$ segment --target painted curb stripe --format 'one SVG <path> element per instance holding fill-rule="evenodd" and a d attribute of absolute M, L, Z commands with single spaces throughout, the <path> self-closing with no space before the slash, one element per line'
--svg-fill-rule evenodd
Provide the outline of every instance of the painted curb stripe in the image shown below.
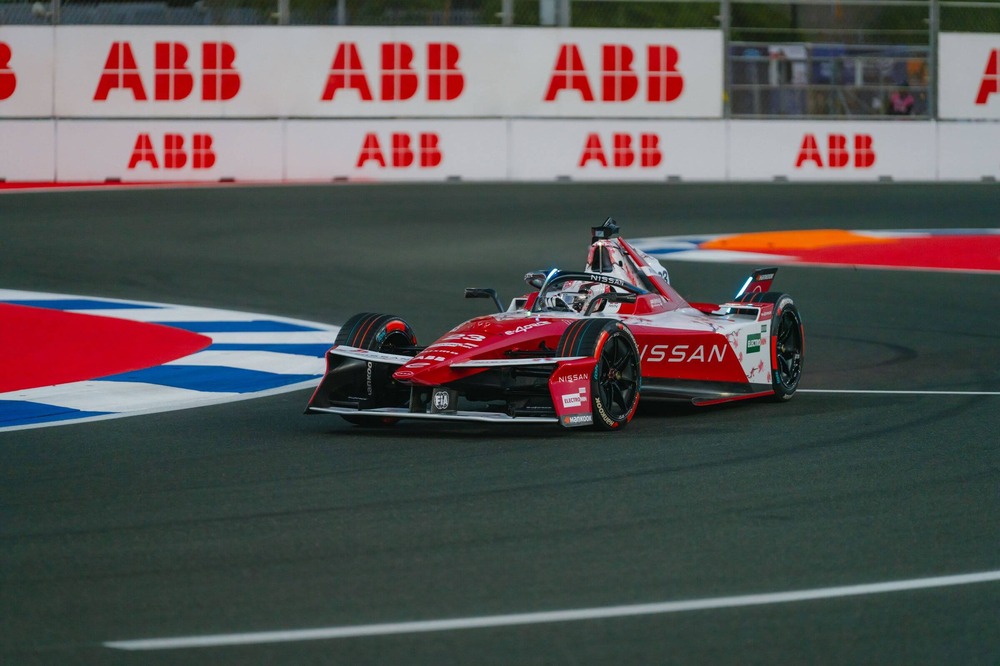
<path fill-rule="evenodd" d="M 271 344 L 217 343 L 209 346 L 205 351 L 257 351 L 299 355 L 311 357 L 323 357 L 331 345 L 322 343 L 316 344 L 303 343 L 299 344 L 292 343 L 286 344 L 277 343 Z"/>
<path fill-rule="evenodd" d="M 306 381 L 318 376 L 310 374 L 291 375 L 262 372 L 235 367 L 201 366 L 176 366 L 162 365 L 142 370 L 104 377 L 104 381 L 145 383 L 204 392 L 251 393 L 276 388 L 291 383 Z"/>
<path fill-rule="evenodd" d="M 165 326 L 210 337 L 211 344 L 198 352 L 152 367 L 57 385 L 0 392 L 0 431 L 56 425 L 201 406 L 297 390 L 317 385 L 325 369 L 325 352 L 332 344 L 340 327 L 282 317 L 198 307 L 0 289 L 0 303 L 50 309 Z"/>
<path fill-rule="evenodd" d="M 2 430 L 5 423 L 24 424 L 38 424 L 64 420 L 79 419 L 106 415 L 109 412 L 91 411 L 86 411 L 39 402 L 6 400 L 0 400 L 0 430 Z"/>
<path fill-rule="evenodd" d="M 152 322 L 203 334 L 212 333 L 241 333 L 245 332 L 262 333 L 287 332 L 316 331 L 320 329 L 280 321 L 268 320 L 251 320 L 249 321 L 173 321 L 169 322 L 157 321 Z"/>
<path fill-rule="evenodd" d="M 831 229 L 636 238 L 631 244 L 654 257 L 678 261 L 698 261 L 735 263 L 794 264 L 840 267 L 846 266 L 879 269 L 896 269 L 935 270 L 990 274 L 1000 272 L 1000 229 L 863 230 L 848 231 Z"/>
<path fill-rule="evenodd" d="M 142 305 L 112 301 L 104 301 L 81 298 L 77 299 L 48 299 L 26 300 L 5 300 L 7 304 L 78 312 L 89 310 L 103 311 L 107 310 L 144 309 L 157 310 L 162 308 L 157 305 Z"/>

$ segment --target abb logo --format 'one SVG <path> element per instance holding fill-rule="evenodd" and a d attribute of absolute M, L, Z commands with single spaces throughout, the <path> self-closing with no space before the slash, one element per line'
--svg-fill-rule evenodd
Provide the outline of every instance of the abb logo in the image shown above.
<path fill-rule="evenodd" d="M 994 48 L 990 53 L 980 87 L 975 102 L 976 105 L 983 105 L 987 103 L 989 95 L 1000 92 L 1000 62 L 1000 50 Z"/>
<path fill-rule="evenodd" d="M 190 162 L 191 169 L 210 169 L 216 164 L 216 155 L 212 148 L 214 139 L 211 135 L 198 133 L 191 136 L 190 151 L 186 146 L 185 138 L 182 134 L 168 133 L 163 135 L 162 150 L 158 152 L 149 133 L 140 133 L 135 141 L 128 167 L 131 171 L 141 164 L 146 164 L 149 168 L 174 170 L 184 168 Z"/>
<path fill-rule="evenodd" d="M 603 167 L 624 168 L 635 166 L 642 168 L 652 168 L 660 165 L 663 155 L 659 148 L 659 136 L 651 133 L 642 133 L 638 135 L 637 143 L 629 133 L 613 133 L 607 152 L 598 133 L 590 133 L 587 138 L 578 166 L 582 168 L 594 160 Z"/>
<path fill-rule="evenodd" d="M 640 80 L 644 80 L 646 85 L 645 100 L 651 102 L 671 102 L 679 98 L 684 89 L 684 79 L 678 69 L 679 53 L 675 47 L 668 45 L 647 45 L 645 71 L 641 78 L 634 68 L 635 53 L 630 46 L 617 44 L 606 44 L 602 46 L 601 93 L 601 102 L 625 102 L 633 99 L 639 94 Z M 547 102 L 556 100 L 557 95 L 564 90 L 575 90 L 583 101 L 591 102 L 595 100 L 590 78 L 577 45 L 562 44 L 544 98 Z"/>
<path fill-rule="evenodd" d="M 196 76 L 188 67 L 189 51 L 185 44 L 177 42 L 156 42 L 154 48 L 153 97 L 154 101 L 180 101 L 188 98 L 194 91 Z M 238 94 L 241 83 L 240 74 L 233 68 L 237 52 L 231 44 L 223 42 L 205 42 L 201 44 L 200 92 L 202 101 L 224 101 L 232 99 Z M 129 90 L 136 101 L 146 101 L 148 97 L 130 42 L 113 42 L 94 94 L 94 101 L 106 101 L 113 90 L 120 89 Z"/>
<path fill-rule="evenodd" d="M 845 168 L 852 165 L 856 168 L 869 168 L 874 165 L 876 157 L 871 136 L 864 134 L 854 134 L 853 139 L 853 161 L 851 149 L 848 145 L 848 136 L 840 134 L 828 134 L 826 144 L 827 151 L 825 165 L 824 157 L 816 138 L 813 134 L 806 134 L 802 141 L 796 161 L 795 168 L 801 168 L 807 162 L 813 162 L 817 168 Z"/>
<path fill-rule="evenodd" d="M 379 167 L 406 168 L 417 165 L 421 168 L 432 168 L 440 165 L 444 154 L 439 150 L 440 136 L 436 133 L 425 132 L 418 135 L 416 146 L 412 136 L 406 133 L 393 133 L 387 143 L 389 157 L 388 160 L 376 133 L 366 133 L 356 164 L 358 169 L 370 161 L 374 161 Z"/>
<path fill-rule="evenodd" d="M 12 55 L 12 51 L 8 44 L 0 41 L 0 101 L 10 98 L 16 89 L 17 81 L 13 70 L 10 66 L 10 62 Z"/>
<path fill-rule="evenodd" d="M 420 77 L 413 64 L 414 50 L 411 45 L 401 42 L 381 43 L 380 101 L 404 101 L 414 98 L 418 91 Z M 428 43 L 426 56 L 425 93 L 427 101 L 448 101 L 457 99 L 464 89 L 464 76 L 458 67 L 460 52 L 456 45 L 448 43 Z M 348 42 L 339 45 L 333 59 L 321 99 L 325 101 L 333 100 L 338 90 L 344 89 L 355 90 L 362 101 L 373 101 L 372 89 L 356 43 Z"/>

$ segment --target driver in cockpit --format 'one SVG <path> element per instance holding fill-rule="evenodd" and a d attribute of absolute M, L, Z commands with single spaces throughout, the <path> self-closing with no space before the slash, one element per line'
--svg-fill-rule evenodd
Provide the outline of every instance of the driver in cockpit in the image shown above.
<path fill-rule="evenodd" d="M 640 273 L 639 269 L 615 240 L 617 236 L 617 225 L 610 219 L 602 226 L 594 230 L 603 229 L 608 233 L 594 237 L 590 246 L 584 272 L 613 277 L 632 285 L 643 285 L 646 281 Z M 548 295 L 545 300 L 546 308 L 553 311 L 578 312 L 585 313 L 595 297 L 616 290 L 611 285 L 593 281 L 571 280 L 562 285 L 559 290 Z M 669 284 L 669 276 L 667 270 L 653 257 L 638 249 L 634 249 L 652 272 Z M 601 311 L 606 307 L 602 302 L 596 306 L 595 311 Z"/>
<path fill-rule="evenodd" d="M 594 282 L 576 280 L 566 281 L 560 290 L 549 295 L 546 299 L 546 308 L 551 311 L 576 312 L 583 313 L 597 295 L 610 292 L 612 288 L 611 286 Z M 600 305 L 597 310 L 604 309 Z"/>

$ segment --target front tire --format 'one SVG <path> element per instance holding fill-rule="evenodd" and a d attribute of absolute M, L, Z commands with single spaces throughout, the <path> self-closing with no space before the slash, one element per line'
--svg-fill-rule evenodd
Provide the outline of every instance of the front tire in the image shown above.
<path fill-rule="evenodd" d="M 774 391 L 774 400 L 779 402 L 791 399 L 797 389 L 801 376 L 804 357 L 804 331 L 800 315 L 792 298 L 788 294 L 768 292 L 763 295 L 761 301 L 775 304 L 771 320 L 770 356 L 771 364 L 772 387 Z"/>
<path fill-rule="evenodd" d="M 626 325 L 617 320 L 596 318 L 575 321 L 562 335 L 556 352 L 556 356 L 591 356 L 598 359 L 590 383 L 590 398 L 595 428 L 603 430 L 621 430 L 630 422 L 637 408 L 641 383 L 641 373 L 638 349 L 633 335 Z"/>
<path fill-rule="evenodd" d="M 360 313 L 349 318 L 341 328 L 334 343 L 372 351 L 387 353 L 399 353 L 402 349 L 416 346 L 416 337 L 411 327 L 402 319 L 393 315 L 374 313 Z M 408 391 L 402 391 L 395 387 L 392 378 L 393 367 L 368 361 L 364 390 L 372 404 L 379 407 L 392 407 L 405 406 L 409 401 Z M 399 420 L 392 418 L 378 419 L 348 416 L 341 417 L 354 425 L 391 425 Z"/>

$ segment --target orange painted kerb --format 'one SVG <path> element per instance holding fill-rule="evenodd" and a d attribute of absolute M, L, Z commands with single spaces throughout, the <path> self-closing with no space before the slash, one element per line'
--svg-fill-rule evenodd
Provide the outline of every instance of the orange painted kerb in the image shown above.
<path fill-rule="evenodd" d="M 889 244 L 896 241 L 892 239 L 872 237 L 844 230 L 827 229 L 823 230 L 781 231 L 732 235 L 706 242 L 700 245 L 701 249 L 759 252 L 786 250 L 813 250 L 827 247 L 872 244 Z"/>

